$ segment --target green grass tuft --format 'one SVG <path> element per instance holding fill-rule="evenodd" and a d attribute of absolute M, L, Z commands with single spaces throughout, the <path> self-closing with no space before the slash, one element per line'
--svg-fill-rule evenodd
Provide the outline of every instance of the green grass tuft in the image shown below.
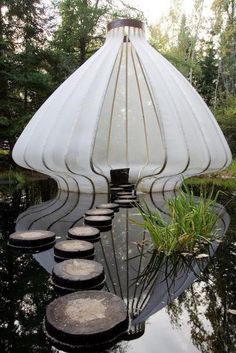
<path fill-rule="evenodd" d="M 177 197 L 168 201 L 168 208 L 170 216 L 170 222 L 165 221 L 158 211 L 152 212 L 146 204 L 144 208 L 138 206 L 144 222 L 141 224 L 151 235 L 155 248 L 159 251 L 163 252 L 168 256 L 174 252 L 194 252 L 194 249 L 202 244 L 209 243 L 216 234 L 217 230 L 215 228 L 219 215 L 215 212 L 215 208 L 218 195 L 218 192 L 213 199 L 213 189 L 209 196 L 202 188 L 200 193 L 200 197 L 196 199 L 192 190 L 186 186 L 184 186 L 185 192 L 180 191 Z"/>
<path fill-rule="evenodd" d="M 226 169 L 231 172 L 236 173 L 236 160 L 233 160 L 229 167 Z"/>

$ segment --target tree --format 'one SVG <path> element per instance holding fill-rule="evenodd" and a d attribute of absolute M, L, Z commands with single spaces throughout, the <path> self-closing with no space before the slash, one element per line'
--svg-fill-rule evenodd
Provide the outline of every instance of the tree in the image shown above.
<path fill-rule="evenodd" d="M 236 97 L 232 95 L 231 95 L 222 100 L 214 110 L 214 113 L 221 128 L 229 144 L 232 153 L 235 159 L 236 153 Z"/>
<path fill-rule="evenodd" d="M 138 10 L 122 1 L 114 0 L 62 0 L 58 3 L 61 20 L 61 23 L 55 33 L 53 44 L 54 53 L 58 60 L 58 64 L 61 68 L 61 77 L 57 78 L 63 80 L 72 72 L 81 65 L 104 43 L 107 23 L 114 17 L 130 17 L 143 19 L 144 17 L 141 11 Z"/>
<path fill-rule="evenodd" d="M 202 96 L 208 105 L 214 105 L 214 100 L 217 92 L 218 86 L 217 88 L 218 82 L 218 65 L 216 52 L 214 40 L 214 36 L 208 40 L 203 42 L 200 50 L 197 54 L 197 58 L 199 63 L 200 70 L 200 74 L 197 80 L 197 87 L 199 92 Z"/>
<path fill-rule="evenodd" d="M 236 93 L 236 59 L 235 61 L 236 53 L 236 0 L 214 0 L 212 7 L 215 16 L 214 21 L 214 25 L 213 29 L 219 38 L 219 47 L 218 51 L 219 59 L 219 67 L 220 77 L 219 77 L 222 81 L 225 94 L 223 95 L 227 96 L 232 94 L 235 95 Z"/>
<path fill-rule="evenodd" d="M 96 47 L 103 41 L 103 37 L 98 30 L 102 16 L 106 14 L 108 9 L 106 5 L 99 6 L 99 0 L 93 2 L 86 0 L 65 0 L 60 3 L 61 24 L 58 29 L 55 36 L 55 43 L 57 48 L 73 56 L 75 61 L 81 66 L 86 61 L 89 48 L 92 45 Z"/>
<path fill-rule="evenodd" d="M 10 38 L 8 34 L 8 27 L 6 21 L 4 17 L 6 9 L 6 1 L 0 1 L 0 139 L 3 139 L 7 137 L 3 133 L 8 125 L 9 107 L 9 101 L 8 96 L 9 92 L 8 85 L 8 75 L 10 68 L 10 66 L 8 58 L 12 45 Z"/>
<path fill-rule="evenodd" d="M 15 0 L 2 2 L 0 8 L 1 12 L 0 21 L 0 40 L 2 44 L 2 48 L 0 56 L 0 67 L 3 74 L 0 95 L 0 99 L 3 103 L 2 106 L 0 123 L 3 127 L 2 134 L 2 138 L 7 136 L 11 149 L 15 142 L 15 140 L 29 119 L 50 93 L 53 85 L 52 79 L 45 69 L 46 58 L 45 53 L 48 32 L 47 32 L 45 8 L 40 0 Z"/>
<path fill-rule="evenodd" d="M 170 51 L 172 47 L 176 46 L 178 38 L 179 30 L 183 14 L 182 5 L 182 0 L 173 0 L 168 13 L 160 18 L 160 20 L 155 24 L 150 26 L 150 44 L 154 46 L 158 50 L 163 53 L 166 53 Z"/>
<path fill-rule="evenodd" d="M 158 23 L 150 27 L 150 44 L 154 46 L 158 50 L 182 72 L 182 74 L 192 82 L 194 74 L 198 69 L 198 67 L 195 55 L 196 48 L 198 41 L 198 32 L 200 24 L 199 18 L 201 18 L 200 9 L 196 6 L 197 11 L 194 16 L 194 18 L 189 19 L 183 12 L 182 5 L 182 1 L 178 0 L 173 1 L 168 14 L 162 17 Z"/>

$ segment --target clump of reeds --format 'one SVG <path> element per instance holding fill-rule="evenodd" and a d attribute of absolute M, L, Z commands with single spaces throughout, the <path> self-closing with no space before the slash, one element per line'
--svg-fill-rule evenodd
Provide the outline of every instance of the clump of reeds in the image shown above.
<path fill-rule="evenodd" d="M 169 200 L 167 205 L 171 221 L 167 222 L 158 211 L 152 212 L 147 205 L 143 207 L 138 206 L 144 222 L 140 225 L 143 227 L 150 233 L 155 247 L 159 251 L 164 252 L 167 256 L 174 252 L 192 252 L 202 244 L 208 243 L 215 237 L 217 232 L 216 225 L 219 215 L 216 211 L 216 205 L 218 194 L 213 198 L 213 190 L 209 195 L 202 189 L 198 198 L 195 197 L 193 191 L 184 185 L 184 191 L 180 191 L 176 198 Z"/>

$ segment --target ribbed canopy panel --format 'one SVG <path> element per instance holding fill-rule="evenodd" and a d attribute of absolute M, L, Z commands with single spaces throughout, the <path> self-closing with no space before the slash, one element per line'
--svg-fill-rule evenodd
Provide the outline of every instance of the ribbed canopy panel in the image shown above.
<path fill-rule="evenodd" d="M 99 120 L 92 157 L 92 162 L 97 170 L 109 177 L 111 169 L 122 168 L 126 167 L 130 168 L 130 181 L 134 182 L 147 175 L 152 175 L 156 173 L 165 162 L 165 148 L 163 138 L 161 132 L 159 119 L 151 91 L 146 79 L 142 66 L 135 50 L 131 43 L 127 42 L 122 44 L 118 54 L 104 100 Z"/>
<path fill-rule="evenodd" d="M 13 159 L 20 165 L 26 168 L 34 169 L 51 176 L 57 181 L 60 189 L 85 192 L 107 192 L 111 169 L 130 168 L 129 181 L 135 183 L 139 190 L 148 192 L 173 189 L 179 186 L 183 179 L 190 176 L 223 169 L 231 162 L 231 154 L 226 141 L 212 114 L 202 99 L 185 78 L 163 57 L 146 42 L 142 23 L 138 21 L 120 20 L 111 22 L 105 45 L 62 84 L 41 107 L 31 120 L 18 140 L 13 151 Z"/>

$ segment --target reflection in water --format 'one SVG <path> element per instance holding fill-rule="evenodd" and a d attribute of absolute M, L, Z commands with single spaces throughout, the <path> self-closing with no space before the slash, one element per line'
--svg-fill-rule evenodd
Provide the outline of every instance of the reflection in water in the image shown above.
<path fill-rule="evenodd" d="M 42 202 L 53 196 L 54 192 L 53 189 L 54 185 L 50 182 L 40 181 L 39 182 L 25 185 L 22 189 L 15 185 L 9 185 L 1 186 L 0 193 L 0 352 L 9 353 L 51 352 L 45 343 L 42 344 L 45 340 L 41 330 L 41 321 L 42 323 L 45 307 L 45 303 L 54 299 L 55 295 L 50 285 L 49 278 L 46 272 L 41 269 L 35 261 L 32 261 L 32 256 L 28 254 L 19 254 L 13 257 L 6 247 L 9 235 L 15 231 L 15 221 L 19 213 L 31 204 Z"/>
<path fill-rule="evenodd" d="M 136 208 L 120 208 L 119 212 L 115 213 L 112 230 L 102 233 L 100 241 L 95 244 L 96 252 L 95 260 L 103 264 L 106 275 L 106 290 L 113 292 L 126 301 L 132 320 L 132 327 L 126 340 L 137 338 L 144 333 L 145 323 L 148 318 L 178 297 L 189 287 L 204 269 L 220 243 L 214 241 L 209 248 L 209 259 L 199 260 L 189 257 L 166 257 L 151 250 L 151 242 L 149 236 L 141 228 L 129 221 L 132 219 L 141 220 Z M 16 226 L 17 231 L 32 229 L 42 229 L 54 231 L 60 239 L 65 239 L 69 228 L 83 224 L 83 215 L 89 209 L 108 201 L 106 195 L 96 195 L 69 193 L 59 191 L 56 197 L 52 200 L 29 208 L 18 216 Z M 158 209 L 164 217 L 168 219 L 168 213 L 166 207 L 166 200 L 174 196 L 173 192 L 168 194 L 139 195 L 139 202 L 147 204 L 150 209 Z M 54 264 L 53 249 L 33 256 L 50 274 Z M 223 236 L 229 226 L 229 215 L 219 205 L 217 210 L 220 214 L 219 227 Z M 177 324 L 179 314 L 174 303 L 169 308 L 169 314 Z M 196 340 L 193 335 L 194 345 Z"/>

